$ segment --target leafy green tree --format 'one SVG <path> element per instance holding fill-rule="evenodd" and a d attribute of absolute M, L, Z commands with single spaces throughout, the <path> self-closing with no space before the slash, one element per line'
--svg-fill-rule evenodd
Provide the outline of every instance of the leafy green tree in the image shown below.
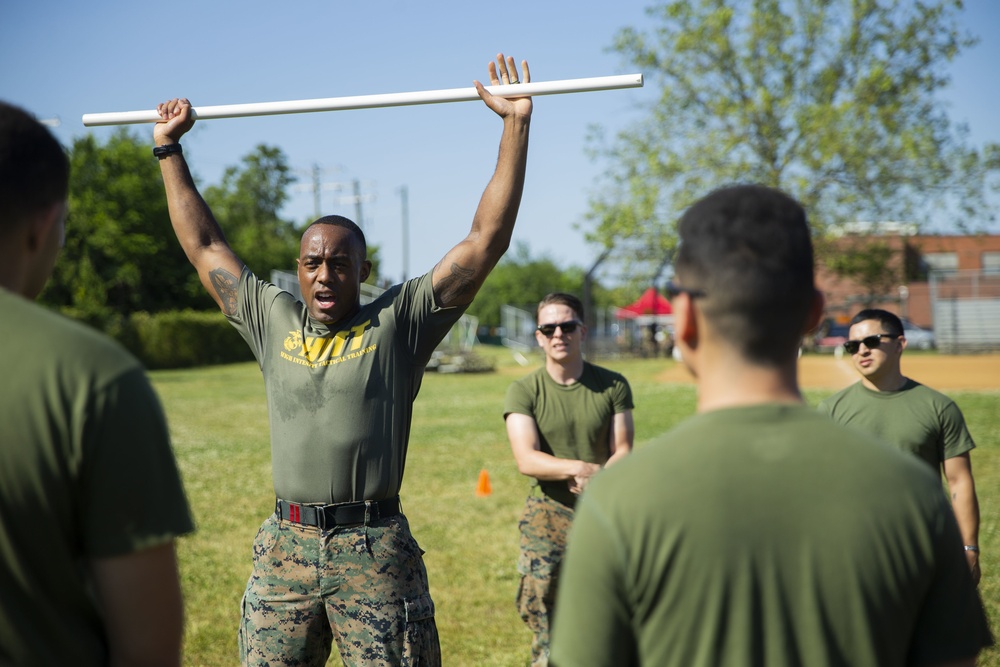
<path fill-rule="evenodd" d="M 581 295 L 584 272 L 578 268 L 561 269 L 553 260 L 547 257 L 532 258 L 528 244 L 521 242 L 506 254 L 490 274 L 468 310 L 468 314 L 478 318 L 481 326 L 499 326 L 501 322 L 501 306 L 509 305 L 533 311 L 538 302 L 549 292 L 563 291 Z"/>
<path fill-rule="evenodd" d="M 840 276 L 851 280 L 864 290 L 857 298 L 862 307 L 872 307 L 876 304 L 897 293 L 897 287 L 905 281 L 904 273 L 905 267 L 902 254 L 885 240 L 860 237 L 844 237 L 840 238 L 820 240 L 816 246 L 817 258 L 830 270 Z"/>
<path fill-rule="evenodd" d="M 114 316 L 126 316 L 137 311 L 152 311 L 211 305 L 207 297 L 201 298 L 200 286 L 176 240 L 170 224 L 158 165 L 151 155 L 149 140 L 140 140 L 121 128 L 103 146 L 91 135 L 76 139 L 70 149 L 71 175 L 65 246 L 53 274 L 41 298 L 45 303 L 68 310 L 99 325 Z"/>
<path fill-rule="evenodd" d="M 368 244 L 367 254 L 367 258 L 372 264 L 372 268 L 368 278 L 365 283 L 386 288 L 392 286 L 389 282 L 382 279 L 381 270 L 382 259 L 381 254 L 381 247 L 377 244 Z"/>
<path fill-rule="evenodd" d="M 1000 147 L 969 147 L 965 128 L 952 125 L 936 94 L 948 81 L 945 65 L 975 40 L 960 33 L 955 19 L 961 0 L 910 2 L 881 0 L 672 0 L 646 10 L 658 25 L 648 34 L 629 27 L 617 33 L 613 46 L 661 92 L 646 117 L 607 143 L 594 136 L 595 152 L 609 157 L 613 165 L 605 186 L 592 202 L 588 240 L 600 245 L 621 247 L 632 260 L 661 257 L 670 252 L 676 239 L 675 220 L 683 209 L 713 188 L 733 182 L 756 182 L 785 189 L 805 205 L 817 230 L 849 220 L 908 220 L 919 224 L 947 210 L 958 225 L 992 220 L 994 212 L 986 198 L 1000 168 Z"/>
<path fill-rule="evenodd" d="M 261 144 L 243 158 L 240 165 L 226 168 L 220 185 L 206 188 L 204 196 L 234 251 L 253 272 L 267 280 L 272 270 L 295 271 L 302 231 L 294 222 L 280 217 L 279 212 L 288 199 L 289 186 L 295 182 L 285 155 L 279 148 Z M 381 258 L 378 245 L 368 244 L 368 258 L 372 263 L 372 271 L 367 282 L 374 285 L 379 283 Z M 311 223 L 311 218 L 304 225 Z"/>
<path fill-rule="evenodd" d="M 258 275 L 266 279 L 274 269 L 287 270 L 294 268 L 299 249 L 300 233 L 292 222 L 281 218 L 278 213 L 288 198 L 288 187 L 296 179 L 290 172 L 285 155 L 279 148 L 261 144 L 242 159 L 240 165 L 226 168 L 220 185 L 205 188 L 204 197 L 222 228 L 231 247 L 246 265 Z"/>

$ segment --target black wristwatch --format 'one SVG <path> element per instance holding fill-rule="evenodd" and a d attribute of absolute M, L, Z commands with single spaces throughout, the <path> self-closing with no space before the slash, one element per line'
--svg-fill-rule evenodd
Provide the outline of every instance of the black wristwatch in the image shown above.
<path fill-rule="evenodd" d="M 155 147 L 152 149 L 153 155 L 159 159 L 162 159 L 174 154 L 182 154 L 183 151 L 180 143 L 174 143 Z"/>

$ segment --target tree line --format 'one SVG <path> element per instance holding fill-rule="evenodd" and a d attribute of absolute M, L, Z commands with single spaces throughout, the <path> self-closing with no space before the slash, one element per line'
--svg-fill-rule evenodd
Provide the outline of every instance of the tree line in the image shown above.
<path fill-rule="evenodd" d="M 137 312 L 154 313 L 184 309 L 207 310 L 216 309 L 185 256 L 172 231 L 158 165 L 150 156 L 149 142 L 121 129 L 101 145 L 92 134 L 77 138 L 68 149 L 71 166 L 71 175 L 65 246 L 54 273 L 39 300 L 104 329 Z M 273 269 L 289 269 L 298 255 L 299 234 L 292 221 L 280 217 L 279 210 L 288 197 L 287 188 L 294 180 L 281 149 L 261 144 L 237 165 L 226 169 L 221 183 L 204 189 L 204 197 L 215 214 L 235 252 L 263 276 Z"/>
<path fill-rule="evenodd" d="M 68 149 L 72 173 L 65 244 L 60 262 L 39 300 L 104 330 L 113 330 L 134 313 L 157 313 L 187 309 L 217 311 L 176 240 L 170 222 L 157 161 L 150 158 L 148 141 L 122 128 L 102 144 L 92 134 L 77 138 Z M 234 166 L 226 167 L 220 183 L 203 188 L 204 197 L 237 255 L 257 274 L 266 278 L 273 270 L 294 271 L 302 228 L 280 214 L 295 180 L 282 149 L 261 143 Z M 529 307 L 553 290 L 580 292 L 584 271 L 575 267 L 563 269 L 548 257 L 533 257 L 525 244 L 511 250 L 496 268 L 469 312 L 487 326 L 500 325 L 500 305 L 507 304 Z M 375 263 L 369 283 L 379 284 L 378 245 L 369 245 L 369 257 Z M 610 303 L 613 294 L 597 288 L 601 302 Z"/>
<path fill-rule="evenodd" d="M 825 237 L 843 223 L 861 220 L 905 220 L 918 226 L 945 221 L 960 230 L 975 230 L 995 221 L 1000 155 L 999 145 L 971 146 L 965 126 L 952 123 L 938 95 L 949 82 L 946 65 L 977 39 L 958 30 L 961 0 L 912 2 L 898 0 L 671 0 L 649 7 L 652 29 L 624 28 L 613 37 L 612 49 L 641 71 L 658 94 L 641 119 L 608 140 L 597 126 L 588 143 L 591 153 L 609 165 L 590 202 L 581 232 L 621 280 L 613 290 L 589 283 L 586 289 L 596 307 L 626 303 L 667 275 L 677 240 L 675 222 L 688 204 L 712 188 L 735 182 L 754 182 L 782 188 L 801 201 L 810 213 L 819 257 L 830 269 L 879 290 L 893 281 L 884 242 L 826 243 Z M 65 254 L 41 299 L 97 324 L 142 311 L 213 308 L 171 232 L 157 164 L 149 158 L 149 144 L 121 129 L 102 146 L 90 135 L 76 140 L 70 150 L 73 171 Z M 237 254 L 259 275 L 295 267 L 300 229 L 279 214 L 294 180 L 281 149 L 261 144 L 203 192 Z M 514 247 L 495 269 L 469 311 L 487 326 L 498 325 L 501 304 L 530 307 L 549 291 L 584 292 L 585 268 L 559 266 L 548 257 L 532 257 L 526 246 Z"/>
<path fill-rule="evenodd" d="M 1000 145 L 971 145 L 967 126 L 952 121 L 940 95 L 949 83 L 948 64 L 979 40 L 959 28 L 960 0 L 671 0 L 648 7 L 649 29 L 625 28 L 615 34 L 611 49 L 643 73 L 657 95 L 638 120 L 611 138 L 598 125 L 592 133 L 591 151 L 611 165 L 591 202 L 586 232 L 590 242 L 612 251 L 618 263 L 648 272 L 676 249 L 676 219 L 693 201 L 715 187 L 736 182 L 752 182 L 783 189 L 803 203 L 815 233 L 819 258 L 843 275 L 869 281 L 884 268 L 884 250 L 877 241 L 849 246 L 824 243 L 827 234 L 842 224 L 857 221 L 900 221 L 977 232 L 996 221 Z"/>

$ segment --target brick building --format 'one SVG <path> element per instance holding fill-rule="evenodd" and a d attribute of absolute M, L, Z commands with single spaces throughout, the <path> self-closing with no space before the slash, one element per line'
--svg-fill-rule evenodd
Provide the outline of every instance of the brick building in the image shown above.
<path fill-rule="evenodd" d="M 845 322 L 860 309 L 869 305 L 892 311 L 925 328 L 934 328 L 934 311 L 933 302 L 935 298 L 1000 298 L 1000 235 L 918 235 L 905 225 L 883 223 L 880 227 L 886 233 L 875 235 L 856 233 L 848 233 L 823 241 L 817 254 L 817 283 L 827 300 L 826 315 L 837 322 Z M 883 268 L 888 275 L 880 287 L 873 290 L 855 280 L 843 278 L 826 267 L 837 259 L 838 250 L 848 252 L 853 249 L 870 249 L 874 247 L 882 248 Z M 945 288 L 938 276 L 952 277 Z M 993 279 L 977 280 L 979 276 L 989 277 Z"/>

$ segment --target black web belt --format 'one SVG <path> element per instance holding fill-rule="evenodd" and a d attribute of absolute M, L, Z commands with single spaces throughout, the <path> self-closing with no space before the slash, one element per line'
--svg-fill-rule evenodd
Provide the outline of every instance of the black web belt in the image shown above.
<path fill-rule="evenodd" d="M 365 501 L 326 505 L 308 505 L 293 503 L 280 499 L 276 500 L 275 514 L 281 519 L 326 530 L 341 526 L 368 525 L 373 522 L 401 514 L 399 496 L 389 499 L 374 501 Z"/>

